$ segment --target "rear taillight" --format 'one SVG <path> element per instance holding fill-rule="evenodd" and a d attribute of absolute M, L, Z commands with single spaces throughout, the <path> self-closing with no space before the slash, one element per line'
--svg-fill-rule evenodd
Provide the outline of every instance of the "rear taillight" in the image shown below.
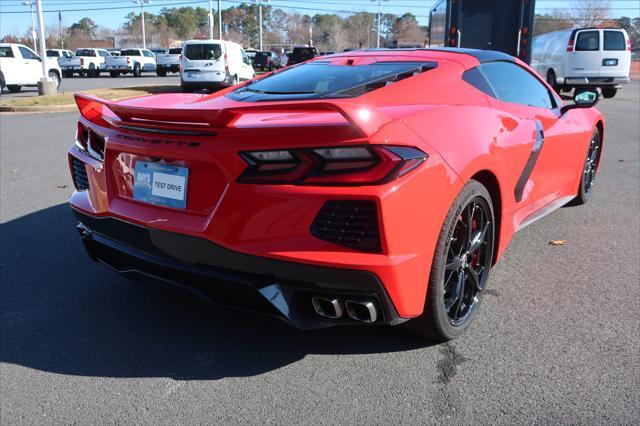
<path fill-rule="evenodd" d="M 84 66 L 84 58 L 81 57 L 80 60 L 80 65 L 83 66 Z"/>
<path fill-rule="evenodd" d="M 77 132 L 76 136 L 75 145 L 81 150 L 87 152 L 87 148 L 89 131 L 81 122 L 78 122 L 77 127 Z"/>
<path fill-rule="evenodd" d="M 225 51 L 224 58 L 224 62 L 225 72 L 228 73 L 229 71 L 229 65 L 227 53 Z"/>
<path fill-rule="evenodd" d="M 125 58 L 127 59 L 127 64 L 130 64 L 131 62 L 131 58 L 129 57 Z"/>
<path fill-rule="evenodd" d="M 269 65 L 270 63 L 270 59 L 268 56 L 266 59 L 266 65 Z"/>
<path fill-rule="evenodd" d="M 78 121 L 75 144 L 79 149 L 96 160 L 103 161 L 104 157 L 105 143 L 105 138 Z"/>
<path fill-rule="evenodd" d="M 571 37 L 567 45 L 566 51 L 569 52 L 573 52 L 574 48 L 574 37 Z"/>
<path fill-rule="evenodd" d="M 416 148 L 411 147 L 370 145 L 370 146 L 333 147 L 325 148 L 304 148 L 277 150 L 243 152 L 239 154 L 249 165 L 237 181 L 243 183 L 280 184 L 315 185 L 363 185 L 384 183 L 404 175 L 417 167 L 428 158 L 428 155 Z"/>

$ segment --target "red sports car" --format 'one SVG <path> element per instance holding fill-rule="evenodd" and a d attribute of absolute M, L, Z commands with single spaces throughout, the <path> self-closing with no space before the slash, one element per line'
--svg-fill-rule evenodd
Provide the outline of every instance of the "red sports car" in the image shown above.
<path fill-rule="evenodd" d="M 604 119 L 594 107 L 599 93 L 585 89 L 576 91 L 573 104 L 566 105 L 541 78 L 522 62 L 499 52 L 452 49 L 395 49 L 350 52 L 321 57 L 212 94 L 164 94 L 112 102 L 77 93 L 76 98 L 81 115 L 68 160 L 76 189 L 69 202 L 79 222 L 77 228 L 91 257 L 123 273 L 149 276 L 189 288 L 215 302 L 277 315 L 303 329 L 352 324 L 399 324 L 409 320 L 412 329 L 433 339 L 450 339 L 460 335 L 474 321 L 490 272 L 515 232 L 568 202 L 585 203 L 591 195 L 603 145 Z"/>

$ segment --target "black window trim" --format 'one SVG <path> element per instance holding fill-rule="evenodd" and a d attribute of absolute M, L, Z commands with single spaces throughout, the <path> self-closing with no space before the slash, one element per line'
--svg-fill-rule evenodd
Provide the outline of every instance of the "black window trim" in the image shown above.
<path fill-rule="evenodd" d="M 574 52 L 596 52 L 603 51 L 604 35 L 600 30 L 596 28 L 589 28 L 585 29 L 579 29 L 576 31 L 574 48 Z M 578 43 L 580 36 L 585 33 L 589 33 L 590 32 L 594 32 L 598 34 L 598 48 L 593 50 L 589 49 L 578 49 Z"/>

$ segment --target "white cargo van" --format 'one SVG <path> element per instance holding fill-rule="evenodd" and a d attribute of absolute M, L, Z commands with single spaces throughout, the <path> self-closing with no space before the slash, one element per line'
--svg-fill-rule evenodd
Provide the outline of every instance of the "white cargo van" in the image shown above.
<path fill-rule="evenodd" d="M 240 45 L 229 41 L 219 40 L 190 40 L 183 45 L 180 67 L 181 86 L 184 92 L 207 88 L 216 88 L 230 86 L 246 80 L 254 78 L 255 74 L 249 58 Z"/>
<path fill-rule="evenodd" d="M 547 33 L 534 37 L 532 47 L 532 55 L 531 66 L 557 91 L 568 91 L 576 87 L 601 87 L 604 98 L 610 98 L 614 97 L 621 84 L 628 83 L 631 59 L 631 49 L 630 40 L 625 30 L 621 29 L 610 29 L 582 28 L 581 29 L 565 30 Z"/>

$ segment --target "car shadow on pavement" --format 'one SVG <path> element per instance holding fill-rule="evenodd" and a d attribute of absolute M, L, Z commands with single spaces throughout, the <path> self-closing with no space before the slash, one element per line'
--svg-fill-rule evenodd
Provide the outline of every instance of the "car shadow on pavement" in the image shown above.
<path fill-rule="evenodd" d="M 0 330 L 1 336 L 0 361 L 54 373 L 87 376 L 118 377 L 169 377 L 183 380 L 220 378 L 261 374 L 300 360 L 308 354 L 349 354 L 403 351 L 423 347 L 429 343 L 392 327 L 346 327 L 302 332 L 276 319 L 214 306 L 198 299 L 189 292 L 169 285 L 133 282 L 89 259 L 75 230 L 75 221 L 67 205 L 62 204 L 0 224 L 1 252 L 0 300 L 1 316 Z"/>

